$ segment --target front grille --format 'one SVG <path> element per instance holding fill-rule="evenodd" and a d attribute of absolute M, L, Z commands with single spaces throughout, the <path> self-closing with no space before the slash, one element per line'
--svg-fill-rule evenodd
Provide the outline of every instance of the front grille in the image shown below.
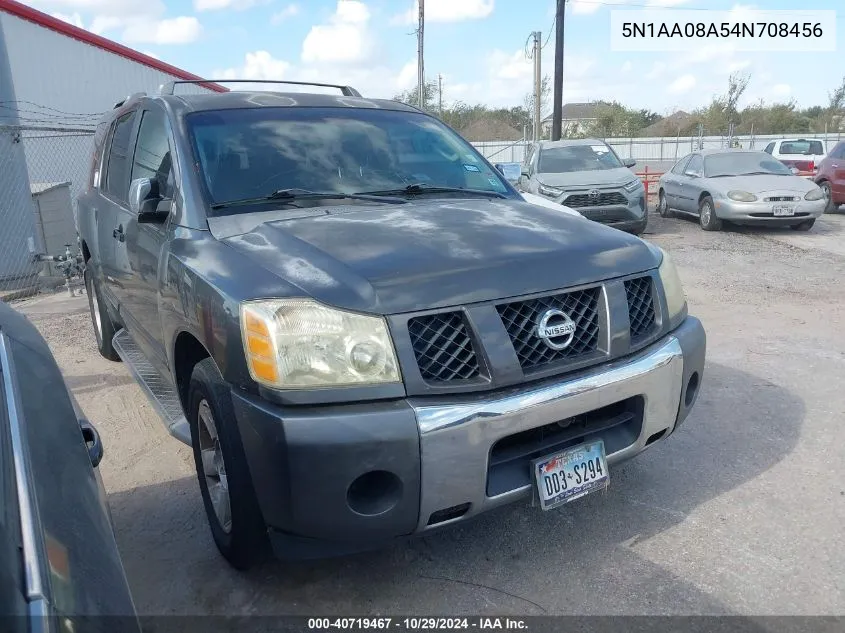
<path fill-rule="evenodd" d="M 514 347 L 522 369 L 527 370 L 555 362 L 574 359 L 588 354 L 597 350 L 599 335 L 598 301 L 600 288 L 597 287 L 563 294 L 498 305 L 497 309 Z M 542 314 L 550 309 L 557 309 L 566 313 L 575 323 L 576 327 L 572 342 L 563 350 L 552 349 L 537 334 L 538 324 Z"/>
<path fill-rule="evenodd" d="M 532 484 L 532 461 L 544 456 L 548 456 L 585 442 L 603 439 L 606 454 L 615 453 L 633 444 L 640 435 L 643 420 L 644 402 L 642 396 L 636 396 L 574 417 L 531 429 L 503 438 L 494 444 L 490 452 L 487 477 L 487 496 L 494 496 Z"/>
<path fill-rule="evenodd" d="M 627 206 L 627 198 L 619 192 L 613 192 L 609 193 L 601 193 L 596 197 L 585 194 L 579 194 L 570 196 L 563 201 L 564 205 L 574 208 L 581 208 L 601 206 L 619 205 L 623 205 Z"/>
<path fill-rule="evenodd" d="M 765 202 L 790 202 L 799 201 L 800 199 L 799 197 L 787 196 L 774 196 L 770 197 L 763 198 Z"/>
<path fill-rule="evenodd" d="M 461 312 L 450 312 L 413 318 L 408 321 L 408 328 L 413 348 L 422 378 L 429 382 L 446 382 L 471 379 L 479 376 L 479 366 L 476 353 L 468 333 L 468 327 Z"/>
<path fill-rule="evenodd" d="M 655 326 L 655 314 L 651 280 L 650 276 L 645 276 L 628 280 L 624 282 L 627 297 L 630 325 L 630 336 L 632 344 L 649 335 Z"/>

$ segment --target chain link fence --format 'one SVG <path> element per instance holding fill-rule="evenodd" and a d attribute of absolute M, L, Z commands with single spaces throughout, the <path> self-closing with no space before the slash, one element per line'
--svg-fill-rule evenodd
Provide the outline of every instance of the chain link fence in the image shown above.
<path fill-rule="evenodd" d="M 717 149 L 731 147 L 762 150 L 772 141 L 784 138 L 820 139 L 826 142 L 828 151 L 845 136 L 842 132 L 828 133 L 807 133 L 764 135 L 737 135 L 728 130 L 720 130 L 710 131 L 702 128 L 697 135 L 658 137 L 609 137 L 603 138 L 623 160 L 629 158 L 636 160 L 638 164 L 635 171 L 648 167 L 650 172 L 664 172 L 685 155 L 700 149 Z M 472 143 L 484 156 L 493 162 L 523 162 L 530 142 L 525 140 L 515 141 L 478 141 Z"/>
<path fill-rule="evenodd" d="M 59 285 L 67 280 L 70 260 L 61 260 L 68 252 L 76 263 L 78 246 L 76 216 L 76 198 L 83 191 L 88 177 L 93 146 L 94 127 L 90 126 L 56 125 L 0 125 L 0 216 L 2 223 L 0 234 L 0 297 L 7 298 L 33 293 L 44 287 Z"/>

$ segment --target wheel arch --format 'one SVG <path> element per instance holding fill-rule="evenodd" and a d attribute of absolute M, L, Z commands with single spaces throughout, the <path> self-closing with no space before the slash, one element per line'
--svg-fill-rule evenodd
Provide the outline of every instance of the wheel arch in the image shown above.
<path fill-rule="evenodd" d="M 172 357 L 173 376 L 183 411 L 187 410 L 188 389 L 192 372 L 195 366 L 204 359 L 213 357 L 201 340 L 191 332 L 187 330 L 180 330 L 174 339 Z"/>

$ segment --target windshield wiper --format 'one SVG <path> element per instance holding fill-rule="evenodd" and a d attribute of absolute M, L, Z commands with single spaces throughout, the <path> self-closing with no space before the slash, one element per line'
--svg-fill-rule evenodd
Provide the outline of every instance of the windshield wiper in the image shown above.
<path fill-rule="evenodd" d="M 423 183 L 414 183 L 403 188 L 364 192 L 359 195 L 379 196 L 416 195 L 443 193 L 459 193 L 489 197 L 502 198 L 508 198 L 504 194 L 494 191 L 455 187 L 433 186 L 427 185 Z"/>
<path fill-rule="evenodd" d="M 762 175 L 790 175 L 792 174 L 781 173 L 779 174 L 774 172 L 764 171 L 753 171 L 755 172 L 750 172 L 739 174 L 739 176 Z"/>
<path fill-rule="evenodd" d="M 296 188 L 285 188 L 276 190 L 264 197 L 238 199 L 211 204 L 211 209 L 218 209 L 235 206 L 253 204 L 270 201 L 292 202 L 302 200 L 336 200 L 349 199 L 385 203 L 402 204 L 406 203 L 405 199 L 354 193 L 330 192 L 319 192 Z"/>

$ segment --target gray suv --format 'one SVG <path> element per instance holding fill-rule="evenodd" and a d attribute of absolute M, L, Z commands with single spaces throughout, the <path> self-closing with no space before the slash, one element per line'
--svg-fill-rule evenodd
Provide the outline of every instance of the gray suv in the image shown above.
<path fill-rule="evenodd" d="M 215 544 L 233 566 L 247 568 L 271 550 L 280 557 L 312 557 L 352 552 L 462 522 L 492 508 L 533 497 L 544 511 L 608 486 L 610 469 L 674 433 L 687 416 L 699 392 L 704 369 L 705 335 L 700 322 L 689 314 L 678 276 L 668 255 L 637 238 L 567 214 L 529 204 L 472 146 L 438 120 L 408 105 L 366 98 L 345 86 L 339 95 L 237 91 L 177 97 L 171 85 L 155 96 L 136 96 L 118 105 L 98 130 L 88 188 L 77 201 L 92 319 L 101 354 L 124 361 L 157 408 L 170 433 L 193 448 L 199 485 Z"/>
<path fill-rule="evenodd" d="M 531 146 L 526 156 L 518 186 L 521 190 L 542 196 L 576 210 L 588 219 L 639 235 L 647 228 L 647 203 L 643 184 L 630 168 L 637 164 L 632 160 L 621 160 L 610 146 L 603 141 L 595 139 L 560 140 L 559 142 L 541 141 Z"/>

